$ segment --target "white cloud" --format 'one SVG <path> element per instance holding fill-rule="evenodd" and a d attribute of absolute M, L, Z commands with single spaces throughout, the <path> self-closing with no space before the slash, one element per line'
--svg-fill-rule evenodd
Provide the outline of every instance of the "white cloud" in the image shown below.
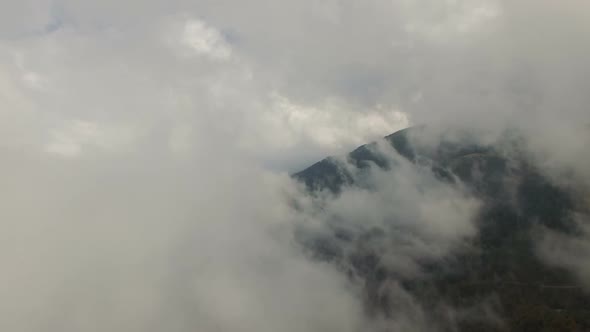
<path fill-rule="evenodd" d="M 480 123 L 484 128 L 531 121 L 530 128 L 544 128 L 560 122 L 565 130 L 588 121 L 588 6 L 586 2 L 520 1 L 382 1 L 150 0 L 31 0 L 0 3 L 0 153 L 3 208 L 0 212 L 0 255 L 4 272 L 0 277 L 0 310 L 9 319 L 0 319 L 0 330 L 30 332 L 53 331 L 221 331 L 240 329 L 251 331 L 351 331 L 364 321 L 353 288 L 331 268 L 310 262 L 292 247 L 291 225 L 296 217 L 282 198 L 286 185 L 267 169 L 294 170 L 320 158 L 343 151 L 415 122 Z M 469 236 L 471 229 L 462 222 L 472 209 L 471 201 L 453 200 L 454 194 L 439 188 L 411 203 L 398 196 L 397 206 L 409 206 L 425 228 L 444 237 Z M 450 208 L 459 218 L 445 221 L 463 231 L 456 233 L 430 220 Z M 381 198 L 364 192 L 342 198 L 344 207 Z M 570 163 L 584 147 L 579 144 L 562 155 Z"/>
<path fill-rule="evenodd" d="M 350 109 L 350 106 L 336 100 L 328 100 L 317 106 L 311 106 L 299 105 L 285 97 L 277 94 L 271 94 L 271 106 L 261 119 L 267 123 L 268 130 L 259 133 L 264 136 L 259 140 L 252 143 L 258 145 L 267 142 L 276 149 L 287 148 L 298 145 L 302 140 L 306 140 L 326 149 L 335 149 L 349 148 L 381 137 L 408 126 L 410 121 L 405 113 L 392 109 L 384 109 L 380 107 L 367 110 Z"/>
<path fill-rule="evenodd" d="M 85 152 L 84 148 L 90 148 L 106 150 L 118 150 L 127 148 L 133 144 L 133 142 L 137 137 L 137 133 L 131 128 L 106 128 L 96 123 L 78 120 L 70 122 L 64 129 L 55 129 L 50 131 L 50 137 L 45 148 L 46 152 L 66 157 L 75 157 Z M 96 150 L 92 150 L 88 153 L 96 153 Z"/>
<path fill-rule="evenodd" d="M 219 31 L 207 25 L 203 22 L 199 20 L 190 20 L 185 23 L 182 37 L 182 41 L 196 53 L 196 54 L 209 57 L 215 60 L 226 60 L 230 58 L 231 54 L 231 48 Z"/>

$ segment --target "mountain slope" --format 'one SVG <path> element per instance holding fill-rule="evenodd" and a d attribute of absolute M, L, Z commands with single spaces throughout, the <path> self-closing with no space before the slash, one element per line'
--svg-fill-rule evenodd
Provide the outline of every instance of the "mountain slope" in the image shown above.
<path fill-rule="evenodd" d="M 396 292 L 384 291 L 393 282 L 412 298 L 421 312 L 427 314 L 433 322 L 424 329 L 471 331 L 477 329 L 487 331 L 585 331 L 590 329 L 590 296 L 584 292 L 570 272 L 547 264 L 539 256 L 536 249 L 544 233 L 548 231 L 574 236 L 580 231 L 571 213 L 578 211 L 575 195 L 569 190 L 555 184 L 529 161 L 525 140 L 516 132 L 508 132 L 492 142 L 483 143 L 470 131 L 458 130 L 433 133 L 428 127 L 408 128 L 385 137 L 384 142 L 363 145 L 342 158 L 327 158 L 294 175 L 319 200 L 318 193 L 327 192 L 336 197 L 353 188 L 377 190 L 370 178 L 374 171 L 392 175 L 406 163 L 414 168 L 426 171 L 442 183 L 461 190 L 481 203 L 472 221 L 477 230 L 474 236 L 459 240 L 450 253 L 440 257 L 418 259 L 420 273 L 407 276 L 389 265 L 387 252 L 372 243 L 386 243 L 400 239 L 390 238 L 392 233 L 378 227 L 343 232 L 336 222 L 328 225 L 329 231 L 312 240 L 307 239 L 302 242 L 315 258 L 335 265 L 362 285 L 368 311 L 375 317 L 394 317 L 402 310 Z M 451 315 L 446 308 L 453 308 Z"/>

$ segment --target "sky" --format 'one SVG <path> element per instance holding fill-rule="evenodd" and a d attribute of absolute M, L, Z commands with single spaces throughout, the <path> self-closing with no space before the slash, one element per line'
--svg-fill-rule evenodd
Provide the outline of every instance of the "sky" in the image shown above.
<path fill-rule="evenodd" d="M 292 241 L 293 225 L 326 217 L 293 213 L 285 198 L 299 195 L 288 175 L 330 155 L 336 155 L 411 125 L 470 126 L 494 133 L 516 125 L 529 133 L 542 164 L 557 175 L 564 163 L 590 185 L 590 158 L 584 137 L 590 123 L 590 37 L 590 3 L 583 0 L 364 0 L 191 0 L 0 0 L 0 197 L 0 261 L 5 272 L 0 277 L 0 329 L 14 331 L 247 331 L 356 331 L 367 327 L 358 299 L 358 290 L 330 267 L 309 261 Z M 452 215 L 457 223 L 450 234 L 436 227 L 440 248 L 447 248 L 452 239 L 473 234 L 468 220 L 477 203 L 430 178 L 408 172 L 384 185 L 384 194 L 400 186 L 413 195 L 408 203 L 401 196 L 395 205 L 420 221 L 418 233 L 433 237 L 430 221 L 437 214 Z M 380 201 L 353 191 L 332 204 L 338 213 L 356 213 L 352 203 Z M 590 250 L 586 242 L 572 243 L 549 239 L 562 250 Z M 434 189 L 427 195 L 415 189 L 425 182 Z M 395 258 L 410 266 L 413 253 Z M 408 322 L 398 321 L 400 330 L 407 330 Z M 579 266 L 574 257 L 569 266 Z"/>
<path fill-rule="evenodd" d="M 589 43 L 585 37 L 588 28 L 588 5 L 583 1 L 568 0 L 558 5 L 551 1 L 450 0 L 446 1 L 359 1 L 345 0 L 300 1 L 124 1 L 35 1 L 3 2 L 0 33 L 2 52 L 3 119 L 4 145 L 42 151 L 60 158 L 76 158 L 92 152 L 116 153 L 130 149 L 149 139 L 168 140 L 169 150 L 181 155 L 209 137 L 219 136 L 254 161 L 274 170 L 295 171 L 327 154 L 341 153 L 355 146 L 416 123 L 456 122 L 504 125 L 522 119 L 570 124 L 586 118 Z"/>

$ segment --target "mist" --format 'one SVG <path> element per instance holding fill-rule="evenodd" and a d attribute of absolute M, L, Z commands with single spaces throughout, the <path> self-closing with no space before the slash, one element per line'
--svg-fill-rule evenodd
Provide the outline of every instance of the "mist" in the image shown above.
<path fill-rule="evenodd" d="M 580 195 L 580 209 L 572 212 L 583 231 L 573 237 L 540 230 L 538 254 L 545 261 L 573 272 L 587 291 L 590 267 L 584 254 L 590 250 L 587 213 L 590 172 L 589 128 L 590 82 L 590 2 L 574 0 L 380 1 L 325 0 L 321 1 L 186 1 L 0 0 L 0 263 L 0 329 L 25 332 L 68 331 L 428 331 L 437 329 L 437 321 L 394 281 L 383 291 L 392 300 L 395 316 L 373 315 L 367 307 L 363 285 L 344 260 L 326 261 L 313 256 L 305 246 L 337 227 L 357 235 L 377 227 L 389 241 L 366 242 L 367 250 L 381 252 L 380 262 L 401 279 L 422 276 L 421 262 L 442 259 L 462 249 L 479 232 L 473 221 L 481 203 L 461 186 L 442 181 L 426 169 L 417 168 L 383 145 L 379 150 L 398 166 L 393 176 L 375 167 L 361 175 L 368 187 L 347 188 L 337 196 L 327 192 L 310 195 L 290 175 L 329 155 L 340 156 L 359 146 L 409 126 L 425 124 L 434 128 L 472 127 L 476 141 L 494 141 L 515 127 L 526 137 L 530 162 L 561 186 L 574 188 Z M 435 316 L 474 315 L 502 323 L 492 298 L 480 308 L 453 308 L 441 303 Z M 441 134 L 435 130 L 416 144 L 435 144 Z M 345 243 L 336 243 L 337 250 L 353 250 Z"/>

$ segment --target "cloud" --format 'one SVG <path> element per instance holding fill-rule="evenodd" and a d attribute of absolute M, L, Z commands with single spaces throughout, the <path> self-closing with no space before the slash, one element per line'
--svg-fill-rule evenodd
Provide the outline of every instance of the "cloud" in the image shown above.
<path fill-rule="evenodd" d="M 537 251 L 540 257 L 545 261 L 554 266 L 562 268 L 574 273 L 579 283 L 587 293 L 590 291 L 590 265 L 587 260 L 588 254 L 590 254 L 590 239 L 589 224 L 587 219 L 588 215 L 578 215 L 578 222 L 581 229 L 580 234 L 574 236 L 562 234 L 548 230 L 543 230 L 539 239 Z"/>
<path fill-rule="evenodd" d="M 440 179 L 427 167 L 417 166 L 398 154 L 384 141 L 371 148 L 375 153 L 383 157 L 392 168 L 384 170 L 373 164 L 371 168 L 358 169 L 355 164 L 344 160 L 334 161 L 354 178 L 354 186 L 344 188 L 336 195 L 328 191 L 317 193 L 311 202 L 298 202 L 305 216 L 305 222 L 299 222 L 298 239 L 309 250 L 312 257 L 335 265 L 364 290 L 364 304 L 375 311 L 370 315 L 373 328 L 378 332 L 380 323 L 394 331 L 432 331 L 455 325 L 447 320 L 449 316 L 460 314 L 461 310 L 441 301 L 433 308 L 425 306 L 402 284 L 408 281 L 427 280 L 430 272 L 427 267 L 442 262 L 456 254 L 470 253 L 471 244 L 478 234 L 477 216 L 481 203 L 458 184 Z M 432 302 L 436 303 L 437 299 L 432 297 Z"/>
<path fill-rule="evenodd" d="M 202 22 L 198 20 L 186 22 L 183 35 L 183 41 L 198 54 L 208 56 L 214 59 L 224 60 L 229 58 L 231 55 L 231 49 L 221 34 L 216 30 L 207 26 Z"/>
<path fill-rule="evenodd" d="M 1 180 L 13 190 L 2 194 L 2 200 L 7 208 L 2 210 L 2 259 L 6 272 L 0 278 L 0 289 L 3 295 L 0 305 L 5 315 L 0 324 L 2 328 L 23 331 L 81 330 L 148 331 L 174 330 L 179 331 L 198 329 L 204 331 L 239 329 L 250 331 L 302 330 L 353 331 L 362 317 L 354 291 L 345 279 L 328 266 L 311 262 L 292 244 L 290 227 L 296 217 L 282 198 L 286 179 L 268 175 L 240 161 L 241 172 L 230 166 L 237 160 L 212 151 L 208 159 L 174 162 L 151 148 L 144 153 L 123 157 L 94 156 L 52 160 L 14 154 L 5 165 Z"/>
<path fill-rule="evenodd" d="M 50 138 L 45 148 L 45 152 L 65 157 L 75 157 L 79 155 L 83 149 L 93 148 L 92 147 L 106 150 L 113 149 L 119 149 L 127 147 L 132 144 L 136 136 L 132 128 L 102 128 L 94 123 L 82 121 L 74 121 L 62 130 L 54 130 L 50 132 Z"/>
<path fill-rule="evenodd" d="M 0 328 L 16 331 L 184 331 L 197 329 L 201 331 L 353 331 L 368 328 L 357 286 L 329 265 L 309 260 L 293 240 L 293 225 L 315 218 L 348 220 L 353 228 L 361 217 L 382 228 L 396 227 L 415 236 L 386 245 L 390 268 L 409 274 L 417 273 L 416 259 L 443 257 L 476 231 L 469 220 L 478 203 L 464 193 L 402 163 L 401 172 L 390 178 L 378 172 L 372 175 L 377 191 L 357 189 L 329 202 L 322 215 L 292 212 L 284 190 L 299 198 L 283 172 L 296 170 L 327 155 L 338 154 L 413 123 L 468 125 L 499 133 L 508 125 L 522 126 L 535 143 L 538 162 L 561 180 L 564 169 L 575 168 L 579 178 L 589 179 L 584 137 L 577 128 L 588 123 L 588 4 L 574 0 L 557 3 L 550 1 L 367 1 L 339 0 L 309 1 L 149 0 L 113 1 L 32 0 L 0 3 L 0 154 L 3 209 L 0 213 L 0 256 L 6 272 L 0 277 L 0 310 L 8 319 L 0 319 Z M 388 291 L 411 309 L 395 321 L 399 330 L 406 330 L 425 316 L 394 283 Z"/>

